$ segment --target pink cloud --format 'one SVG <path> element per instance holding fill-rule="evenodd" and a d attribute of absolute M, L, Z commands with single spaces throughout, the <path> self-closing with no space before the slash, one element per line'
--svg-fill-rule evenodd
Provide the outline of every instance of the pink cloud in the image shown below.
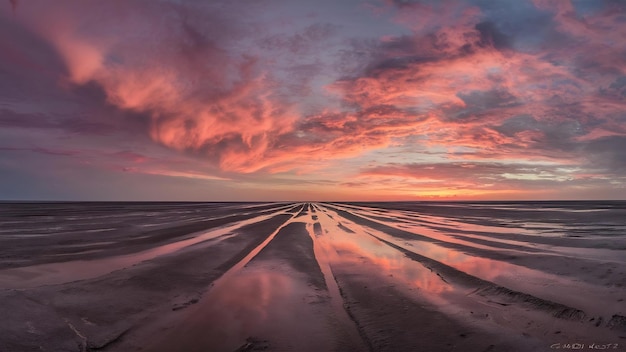
<path fill-rule="evenodd" d="M 587 58 L 592 58 L 608 68 L 621 70 L 615 59 L 624 43 L 618 15 L 605 12 L 580 20 L 570 18 L 572 9 L 563 4 L 557 9 L 559 29 L 577 36 L 582 44 L 572 49 L 557 46 L 536 51 L 519 51 L 505 45 L 504 35 L 483 22 L 483 16 L 477 9 L 459 4 L 434 5 L 412 4 L 401 7 L 396 20 L 413 30 L 411 37 L 383 37 L 379 62 L 361 76 L 346 78 L 331 85 L 329 89 L 363 110 L 378 106 L 391 106 L 408 112 L 389 116 L 397 120 L 409 121 L 428 116 L 427 123 L 416 124 L 413 134 L 422 136 L 421 143 L 431 147 L 466 147 L 475 150 L 460 157 L 467 158 L 489 154 L 489 158 L 533 160 L 559 160 L 564 163 L 582 159 L 576 143 L 611 135 L 624 135 L 621 122 L 613 117 L 626 107 L 622 98 L 599 95 L 599 90 L 610 85 L 616 77 L 586 69 Z M 532 116 L 532 125 L 520 125 L 515 131 L 505 132 L 511 123 L 523 116 Z M 589 31 L 579 29 L 588 23 Z M 590 52 L 601 53 L 601 57 L 597 57 Z M 620 42 L 611 47 L 608 42 Z"/>
<path fill-rule="evenodd" d="M 574 190 L 582 185 L 588 184 L 589 180 L 582 171 L 572 172 L 572 165 L 509 164 L 498 162 L 466 162 L 455 162 L 399 164 L 390 164 L 362 169 L 353 182 L 344 184 L 347 188 L 367 190 L 373 194 L 385 194 L 406 198 L 434 198 L 479 199 L 483 198 L 498 199 L 525 198 L 530 199 L 550 199 L 558 188 L 570 188 Z"/>
<path fill-rule="evenodd" d="M 72 120 L 20 112 L 18 107 L 2 115 L 2 123 L 12 128 L 59 128 L 78 135 L 110 125 L 133 126 L 131 136 L 138 131 L 155 144 L 176 152 L 183 161 L 179 164 L 130 151 L 104 157 L 113 170 L 197 178 L 231 178 L 234 174 L 279 173 L 312 174 L 333 166 L 333 162 L 398 145 L 428 151 L 452 165 L 452 171 L 435 165 L 416 176 L 411 167 L 371 168 L 360 175 L 392 184 L 394 177 L 407 178 L 425 188 L 447 181 L 452 189 L 481 188 L 479 183 L 452 175 L 462 169 L 464 176 L 480 178 L 478 163 L 471 169 L 459 168 L 458 161 L 547 161 L 564 165 L 590 166 L 593 153 L 608 154 L 624 135 L 624 85 L 619 76 L 626 74 L 623 58 L 625 30 L 618 13 L 609 10 L 580 15 L 570 2 L 534 2 L 544 15 L 550 17 L 547 32 L 562 43 L 550 37 L 537 45 L 520 45 L 500 24 L 489 21 L 489 10 L 461 2 L 417 2 L 377 8 L 379 21 L 390 20 L 404 29 L 393 34 L 382 33 L 361 47 L 364 59 L 348 74 L 338 73 L 319 63 L 333 54 L 321 53 L 319 44 L 341 31 L 339 25 L 306 25 L 291 36 L 267 24 L 251 24 L 243 5 L 225 5 L 219 11 L 208 3 L 140 2 L 98 2 L 68 1 L 60 2 L 34 1 L 20 4 L 14 22 L 55 50 L 65 67 L 51 76 L 60 91 L 78 95 L 77 90 L 102 104 Z M 2 40 L 3 60 L 26 70 L 50 70 L 20 45 Z M 295 83 L 280 75 L 299 72 Z M 295 69 L 278 71 L 282 59 Z M 488 169 L 497 179 L 508 170 Z M 501 180 L 506 187 L 520 186 L 518 181 Z M 312 85 L 326 86 L 323 93 L 316 92 Z M 115 119 L 136 120 L 131 124 L 118 123 Z M 413 154 L 416 163 L 429 156 Z M 270 57 L 274 50 L 287 58 Z M 272 35 L 253 33 L 262 28 Z M 285 22 L 292 26 L 295 19 L 285 18 Z M 372 162 L 385 165 L 387 161 L 379 159 Z M 506 191 L 493 185 L 491 191 Z"/>
<path fill-rule="evenodd" d="M 147 132 L 154 141 L 177 150 L 202 155 L 217 163 L 223 170 L 250 172 L 260 169 L 267 152 L 278 136 L 292 130 L 296 117 L 291 107 L 276 99 L 272 93 L 272 83 L 257 65 L 255 59 L 244 55 L 226 52 L 186 22 L 181 25 L 178 19 L 165 20 L 161 11 L 177 11 L 176 7 L 159 3 L 146 7 L 116 2 L 109 5 L 76 3 L 78 9 L 74 12 L 58 10 L 53 6 L 41 3 L 37 13 L 24 10 L 25 21 L 56 47 L 67 67 L 69 80 L 74 84 L 97 83 L 105 92 L 108 102 L 122 109 L 150 115 L 151 123 Z M 120 17 L 94 17 L 101 11 L 111 14 L 124 14 Z M 129 15 L 140 12 L 141 16 L 132 19 Z M 151 31 L 159 40 L 149 40 Z M 82 30 L 88 23 L 90 31 Z M 121 36 L 122 31 L 131 34 Z"/>

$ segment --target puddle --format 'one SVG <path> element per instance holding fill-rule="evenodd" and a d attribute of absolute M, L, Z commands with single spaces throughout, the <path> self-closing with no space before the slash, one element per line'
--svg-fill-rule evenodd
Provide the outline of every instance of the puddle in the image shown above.
<path fill-rule="evenodd" d="M 417 224 L 407 223 L 398 224 L 397 222 L 385 221 L 378 219 L 373 219 L 367 216 L 367 213 L 351 211 L 355 214 L 371 221 L 372 221 L 401 230 L 415 233 L 416 237 L 419 235 L 432 238 L 433 240 L 457 244 L 465 246 L 489 250 L 496 250 L 501 251 L 502 249 L 482 244 L 472 242 L 447 235 L 440 232 L 429 227 Z M 498 241 L 491 238 L 486 238 L 493 242 L 500 242 L 502 243 L 520 245 L 516 242 L 503 240 Z M 528 243 L 523 243 L 523 245 L 528 245 Z M 446 222 L 450 222 L 450 220 L 446 220 Z M 510 248 L 506 250 L 512 251 Z M 465 237 L 471 237 L 470 235 Z"/>
<path fill-rule="evenodd" d="M 323 236 L 326 240 L 320 242 L 325 248 L 330 264 L 359 264 L 364 259 L 376 265 L 382 275 L 392 277 L 403 282 L 407 287 L 421 290 L 432 299 L 443 303 L 440 295 L 447 292 L 453 292 L 457 288 L 445 282 L 438 276 L 420 263 L 407 258 L 404 254 L 367 234 L 363 227 L 343 219 L 342 222 L 349 223 L 348 227 L 355 233 L 347 233 L 338 226 L 336 221 L 327 216 L 320 216 L 319 220 L 324 230 L 328 232 Z M 340 217 L 334 213 L 336 218 Z"/>
<path fill-rule="evenodd" d="M 181 325 L 148 351 L 171 351 L 175 350 L 196 351 L 234 351 L 250 340 L 260 344 L 271 346 L 273 350 L 282 350 L 281 346 L 294 351 L 319 351 L 332 350 L 328 336 L 326 315 L 316 309 L 318 297 L 304 281 L 297 278 L 297 273 L 287 273 L 271 270 L 269 262 L 262 266 L 256 262 L 251 267 L 247 267 L 215 284 L 202 299 L 197 308 Z"/>
<path fill-rule="evenodd" d="M 323 273 L 330 298 L 332 307 L 339 324 L 338 328 L 343 330 L 342 332 L 346 339 L 351 340 L 350 345 L 357 346 L 361 350 L 368 350 L 359 334 L 357 327 L 348 314 L 344 306 L 344 302 L 341 293 L 330 266 L 331 257 L 336 259 L 338 256 L 336 251 L 327 240 L 327 236 L 322 235 L 323 228 L 318 221 L 318 215 L 312 215 L 311 220 L 316 221 L 311 227 L 311 223 L 307 223 L 307 230 L 313 242 L 315 256 L 322 272 Z"/>
<path fill-rule="evenodd" d="M 471 242 L 471 239 L 486 240 L 491 242 L 517 246 L 520 249 L 505 249 L 509 251 L 519 251 L 523 253 L 527 247 L 529 252 L 536 253 L 539 248 L 546 254 L 559 254 L 564 256 L 603 261 L 612 261 L 622 263 L 626 262 L 622 248 L 626 247 L 626 243 L 622 238 L 593 236 L 594 238 L 587 237 L 573 240 L 582 241 L 588 240 L 589 245 L 584 247 L 571 247 L 564 242 L 560 245 L 533 242 L 533 237 L 562 237 L 561 235 L 555 236 L 553 234 L 546 236 L 547 227 L 543 227 L 540 232 L 531 228 L 538 223 L 530 223 L 529 228 L 512 228 L 473 224 L 428 215 L 423 217 L 420 213 L 419 220 L 408 222 L 386 221 L 368 217 L 368 211 L 355 210 L 356 214 L 385 225 L 446 242 L 460 244 L 465 246 L 499 251 L 504 250 L 490 245 Z M 466 239 L 463 239 L 448 235 L 442 231 L 420 223 L 422 218 L 427 218 L 429 223 L 450 229 L 450 233 L 464 231 L 458 234 Z M 556 223 L 541 223 L 557 231 L 563 231 L 567 226 Z M 612 248 L 592 248 L 594 243 L 601 243 L 596 241 L 610 241 Z M 499 238 L 497 234 L 512 234 L 520 236 L 520 240 Z M 387 215 L 388 219 L 402 218 L 397 211 L 389 211 Z"/>
<path fill-rule="evenodd" d="M 234 224 L 196 233 L 193 237 L 136 253 L 125 255 L 92 260 L 76 260 L 0 270 L 0 288 L 18 289 L 57 284 L 93 278 L 149 260 L 178 251 L 182 249 L 205 241 L 209 241 L 228 234 L 246 225 L 269 219 L 277 214 L 270 214 L 238 222 Z"/>
<path fill-rule="evenodd" d="M 434 296 L 454 290 L 454 286 L 443 282 L 440 278 L 418 263 L 405 257 L 401 252 L 386 245 L 366 233 L 370 233 L 407 250 L 439 262 L 476 277 L 516 291 L 530 294 L 545 299 L 581 309 L 588 313 L 609 317 L 616 312 L 617 306 L 614 302 L 623 297 L 624 291 L 617 288 L 609 289 L 562 276 L 555 275 L 502 261 L 473 256 L 454 250 L 445 248 L 435 244 L 418 240 L 399 239 L 377 230 L 366 228 L 342 217 L 341 222 L 356 233 L 347 233 L 338 226 L 336 221 L 325 218 L 320 218 L 323 228 L 329 230 L 333 241 L 332 245 L 338 251 L 348 251 L 365 258 L 376 264 L 382 272 L 395 277 Z M 337 255 L 333 260 L 339 262 L 356 259 L 342 255 Z M 337 219 L 340 216 L 331 211 Z M 608 302 L 600 306 L 598 302 Z"/>
<path fill-rule="evenodd" d="M 257 257 L 285 227 L 295 222 L 301 222 L 301 217 L 294 216 L 271 234 L 258 246 L 214 283 L 193 310 L 189 311 L 177 328 L 147 351 L 159 351 L 181 350 L 190 351 L 234 351 L 247 343 L 250 350 L 269 348 L 273 350 L 312 351 L 337 350 L 337 345 L 354 345 L 361 342 L 358 332 L 345 311 L 340 293 L 318 239 L 324 237 L 315 235 L 313 221 L 307 221 L 307 232 L 313 243 L 313 252 L 323 274 L 328 291 L 310 283 L 309 274 L 294 268 L 289 260 L 276 257 Z M 280 236 L 290 236 L 288 231 Z"/>

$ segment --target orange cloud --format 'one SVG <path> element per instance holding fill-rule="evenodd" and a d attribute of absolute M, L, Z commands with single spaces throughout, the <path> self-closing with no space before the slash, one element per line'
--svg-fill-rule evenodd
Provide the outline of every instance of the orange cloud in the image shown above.
<path fill-rule="evenodd" d="M 609 8 L 579 13 L 573 3 L 541 1 L 522 9 L 545 21 L 541 40 L 530 36 L 518 22 L 503 27 L 489 7 L 472 5 L 471 1 L 437 2 L 390 2 L 378 18 L 395 34 L 381 32 L 361 46 L 342 45 L 342 49 L 363 58 L 347 73 L 333 66 L 334 52 L 315 52 L 322 42 L 339 32 L 334 25 L 312 24 L 289 36 L 267 23 L 250 25 L 239 7 L 229 9 L 234 13 L 223 13 L 205 4 L 181 4 L 158 1 L 144 3 L 117 1 L 99 3 L 70 0 L 52 3 L 41 1 L 21 5 L 15 19 L 56 51 L 66 68 L 59 86 L 68 91 L 89 90 L 106 108 L 125 113 L 124 118 L 136 120 L 133 127 L 152 141 L 207 167 L 155 164 L 139 157 L 132 165 L 118 163 L 128 171 L 197 178 L 232 179 L 236 174 L 277 173 L 313 174 L 328 171 L 340 174 L 337 160 L 367 155 L 370 165 L 344 174 L 357 174 L 359 179 L 339 183 L 356 186 L 365 180 L 375 182 L 381 190 L 400 193 L 420 188 L 423 194 L 453 194 L 458 191 L 505 192 L 547 180 L 526 180 L 528 172 L 556 180 L 566 177 L 554 169 L 525 172 L 519 164 L 579 165 L 586 174 L 619 173 L 623 158 L 619 154 L 626 131 L 623 117 L 626 67 L 623 58 L 626 33 L 619 13 Z M 53 118 L 46 121 L 16 113 L 2 115 L 6 125 L 70 129 Z M 401 163 L 391 164 L 374 151 L 401 146 L 406 155 Z M 20 61 L 28 51 L 17 45 L 1 45 L 11 49 L 8 62 Z M 91 119 L 91 110 L 79 112 Z M 481 163 L 490 160 L 489 168 Z"/>

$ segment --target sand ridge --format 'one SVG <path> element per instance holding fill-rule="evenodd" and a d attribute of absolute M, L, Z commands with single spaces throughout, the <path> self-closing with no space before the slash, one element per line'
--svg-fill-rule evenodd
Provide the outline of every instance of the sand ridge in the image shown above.
<path fill-rule="evenodd" d="M 592 347 L 604 342 L 623 351 L 626 335 L 623 279 L 625 267 L 616 252 L 623 251 L 624 237 L 616 236 L 611 226 L 620 226 L 612 214 L 605 214 L 605 236 L 587 235 L 588 253 L 563 255 L 571 241 L 558 248 L 556 239 L 532 241 L 565 226 L 557 219 L 571 217 L 571 211 L 580 211 L 579 204 L 533 227 L 520 225 L 534 212 L 521 206 L 518 213 L 508 208 L 494 212 L 501 220 L 494 221 L 484 206 L 452 205 L 447 217 L 442 205 L 315 203 L 225 204 L 153 204 L 149 214 L 129 214 L 129 209 L 109 205 L 87 212 L 102 222 L 97 226 L 80 216 L 81 207 L 64 205 L 59 219 L 75 218 L 74 231 L 43 232 L 44 242 L 60 255 L 42 259 L 26 256 L 27 248 L 16 248 L 1 259 L 6 270 L 24 269 L 23 276 L 13 276 L 13 285 L 28 281 L 28 268 L 37 267 L 44 273 L 47 266 L 93 260 L 114 260 L 151 249 L 159 254 L 107 272 L 90 272 L 76 281 L 66 276 L 46 285 L 0 290 L 0 307 L 6 318 L 0 325 L 0 351 L 260 351 L 548 351 L 574 341 Z M 132 232 L 129 240 L 120 240 L 120 233 L 88 231 L 112 225 L 123 217 L 149 225 L 149 219 L 169 218 L 172 223 Z M 1 241 L 37 243 L 37 236 L 18 236 L 36 234 L 23 223 Z M 95 255 L 74 251 L 81 226 L 85 229 L 83 242 L 101 250 Z M 11 209 L 14 220 L 23 212 L 32 216 L 36 208 Z M 571 269 L 585 266 L 596 269 L 585 271 Z M 606 238 L 616 245 L 607 249 Z M 605 260 L 596 255 L 606 252 Z M 594 280 L 580 281 L 592 275 Z M 44 211 L 54 214 L 53 207 Z"/>

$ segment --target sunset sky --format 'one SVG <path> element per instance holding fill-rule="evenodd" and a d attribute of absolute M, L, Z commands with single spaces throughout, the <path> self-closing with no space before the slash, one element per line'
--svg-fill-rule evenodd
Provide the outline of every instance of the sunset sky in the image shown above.
<path fill-rule="evenodd" d="M 479 0 L 468 1 L 368 0 L 243 0 L 239 1 L 127 0 L 0 0 L 0 200 L 435 200 L 626 199 L 626 1 Z"/>

